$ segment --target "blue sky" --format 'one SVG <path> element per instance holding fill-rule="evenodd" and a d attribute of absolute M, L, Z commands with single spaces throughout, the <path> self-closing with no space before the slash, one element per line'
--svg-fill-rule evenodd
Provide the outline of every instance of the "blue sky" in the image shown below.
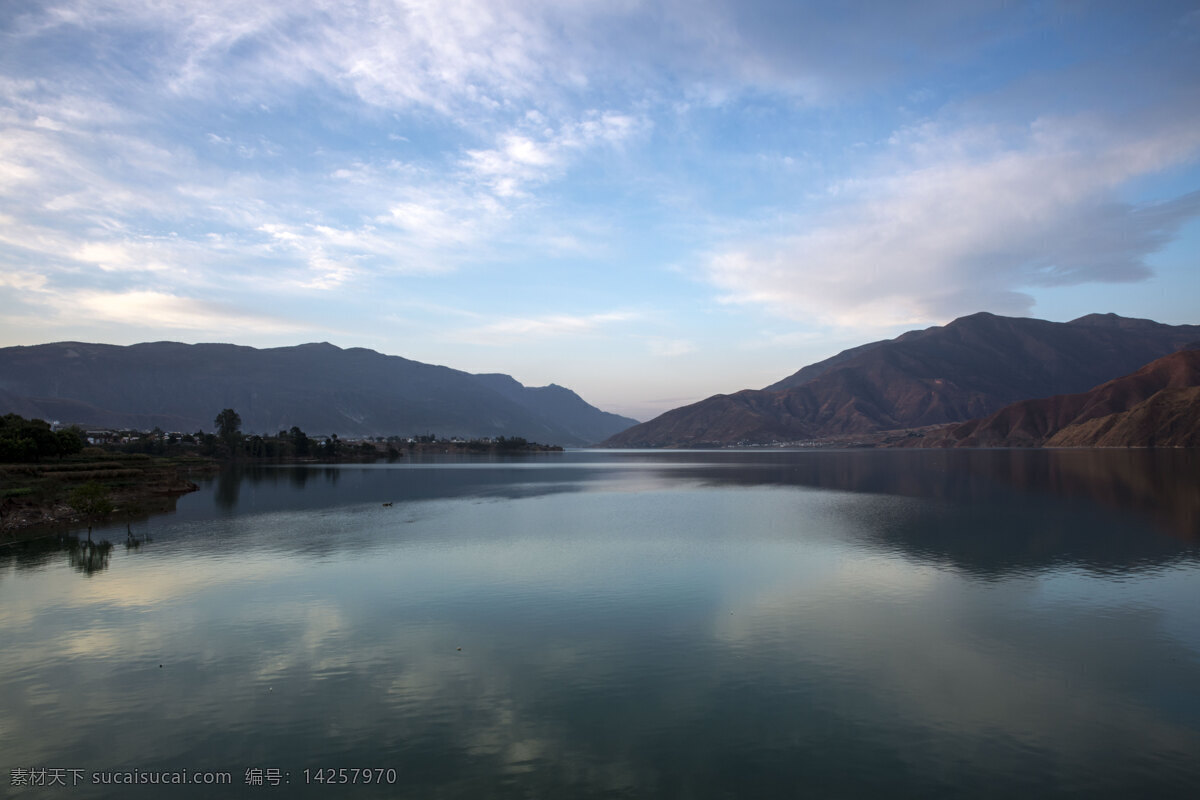
<path fill-rule="evenodd" d="M 326 340 L 477 372 L 507 372 L 528 385 L 565 384 L 598 406 L 642 419 L 715 393 L 760 387 L 847 347 L 980 311 L 1064 320 L 1095 311 L 1200 324 L 1200 4 L 1163 2 L 635 2 L 631 0 L 251 3 L 244 0 L 66 0 L 0 4 L 0 346 L 58 341 L 228 341 L 260 347 Z"/>

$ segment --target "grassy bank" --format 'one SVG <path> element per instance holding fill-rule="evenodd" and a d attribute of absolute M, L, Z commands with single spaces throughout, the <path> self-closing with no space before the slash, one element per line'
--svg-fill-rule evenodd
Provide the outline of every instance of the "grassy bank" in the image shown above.
<path fill-rule="evenodd" d="M 89 523 L 84 514 L 72 504 L 72 496 L 81 486 L 92 485 L 100 487 L 113 509 L 91 521 L 96 524 L 118 520 L 131 520 L 173 509 L 176 497 L 199 488 L 187 476 L 215 471 L 218 465 L 210 459 L 190 456 L 168 457 L 95 451 L 37 463 L 0 464 L 0 542 L 40 536 Z"/>

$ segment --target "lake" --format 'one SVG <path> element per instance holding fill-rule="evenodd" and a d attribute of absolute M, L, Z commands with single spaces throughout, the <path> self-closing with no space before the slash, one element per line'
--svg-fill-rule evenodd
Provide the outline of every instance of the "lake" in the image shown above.
<path fill-rule="evenodd" d="M 584 451 L 499 458 L 431 458 L 364 465 L 253 467 L 207 479 L 170 514 L 132 522 L 139 546 L 127 546 L 125 522 L 93 531 L 115 545 L 105 554 L 53 540 L 0 550 L 0 795 L 15 797 L 233 797 L 578 798 L 611 797 L 1193 797 L 1200 782 L 1200 453 L 1193 451 L 754 451 L 699 452 Z M 130 786 L 107 781 L 181 780 L 229 780 L 228 785 Z M 24 786 L 59 779 L 68 786 Z"/>

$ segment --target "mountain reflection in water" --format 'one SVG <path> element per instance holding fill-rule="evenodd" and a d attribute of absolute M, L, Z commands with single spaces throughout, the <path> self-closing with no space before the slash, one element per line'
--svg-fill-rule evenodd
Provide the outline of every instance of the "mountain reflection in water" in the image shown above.
<path fill-rule="evenodd" d="M 371 465 L 249 467 L 220 474 L 180 501 L 174 514 L 136 523 L 143 542 L 84 560 L 61 542 L 0 549 L 0 749 L 16 767 L 232 770 L 236 791 L 183 790 L 179 797 L 257 796 L 270 787 L 245 787 L 244 770 L 275 767 L 291 774 L 287 797 L 686 797 L 1192 796 L 1200 777 L 1200 544 L 1195 526 L 1197 463 L 1190 452 L 907 451 L 573 452 L 504 459 L 444 458 Z M 354 766 L 396 769 L 396 786 L 345 788 L 304 784 L 305 768 Z M 153 797 L 150 787 L 80 787 L 79 797 Z M 96 539 L 125 540 L 124 523 L 93 532 Z"/>
<path fill-rule="evenodd" d="M 920 559 L 941 560 L 982 575 L 1074 563 L 1096 569 L 1170 561 L 1200 539 L 1200 452 L 1186 450 L 1013 450 L 913 451 L 909 450 L 592 452 L 588 451 L 514 458 L 452 457 L 386 465 L 254 467 L 229 470 L 214 479 L 216 505 L 229 512 L 313 509 L 358 503 L 395 502 L 398 513 L 406 503 L 467 496 L 512 499 L 625 487 L 696 485 L 727 489 L 742 487 L 814 488 L 859 494 L 905 496 L 925 502 L 890 508 L 887 515 L 874 520 L 848 498 L 843 510 L 881 544 Z M 1148 524 L 1171 537 L 1129 535 L 1130 528 Z M 355 474 L 354 481 L 338 482 L 346 474 Z M 239 507 L 239 490 L 249 494 Z"/>

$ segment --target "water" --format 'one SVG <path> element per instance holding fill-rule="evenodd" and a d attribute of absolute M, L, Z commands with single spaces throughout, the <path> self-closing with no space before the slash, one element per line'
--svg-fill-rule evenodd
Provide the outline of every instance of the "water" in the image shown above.
<path fill-rule="evenodd" d="M 0 550 L 0 795 L 16 797 L 663 797 L 1194 796 L 1200 769 L 1200 458 L 1196 452 L 724 452 L 697 453 L 591 452 L 320 467 L 267 467 L 223 474 L 179 501 L 176 513 L 133 524 L 153 541 L 127 549 L 124 523 L 93 533 L 117 544 L 105 555 L 48 543 Z M 104 773 L 229 772 L 227 786 L 123 786 L 98 784 Z M 328 768 L 382 771 L 383 785 L 334 786 L 314 782 Z M 58 769 L 68 788 L 14 786 L 28 769 Z"/>

